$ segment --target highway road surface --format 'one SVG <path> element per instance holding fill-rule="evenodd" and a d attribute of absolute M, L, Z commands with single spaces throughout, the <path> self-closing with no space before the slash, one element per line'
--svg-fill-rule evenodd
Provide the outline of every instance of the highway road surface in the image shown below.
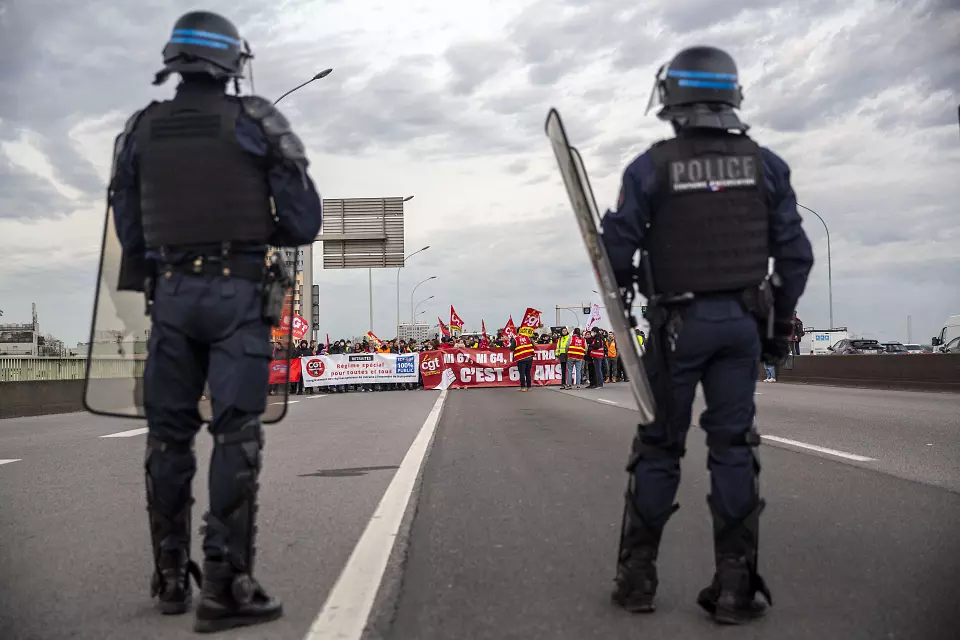
<path fill-rule="evenodd" d="M 692 428 L 676 516 L 669 523 L 661 553 L 659 611 L 651 616 L 631 616 L 608 603 L 625 479 L 623 467 L 636 420 L 628 390 L 623 383 L 589 391 L 492 389 L 299 396 L 283 424 L 267 426 L 257 576 L 285 602 L 286 616 L 276 623 L 218 634 L 225 639 L 342 640 L 681 638 L 957 640 L 960 623 L 960 467 L 960 395 L 759 383 L 758 419 L 763 435 L 761 488 L 768 503 L 761 529 L 761 567 L 776 600 L 768 618 L 743 629 L 715 628 L 694 602 L 712 572 L 710 524 L 705 498 L 708 483 L 702 433 Z M 143 494 L 143 423 L 76 414 L 0 420 L 0 639 L 9 640 L 193 638 L 191 616 L 162 617 L 153 610 L 149 598 L 150 563 Z M 209 437 L 199 439 L 195 529 L 204 510 Z"/>

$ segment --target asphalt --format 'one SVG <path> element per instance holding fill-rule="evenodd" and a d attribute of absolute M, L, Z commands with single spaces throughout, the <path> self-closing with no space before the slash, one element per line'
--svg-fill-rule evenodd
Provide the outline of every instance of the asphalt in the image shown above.
<path fill-rule="evenodd" d="M 960 492 L 960 394 L 945 392 L 926 392 L 862 389 L 799 384 L 758 383 L 756 396 L 758 429 L 762 434 L 872 459 L 867 462 L 847 462 L 904 478 Z M 603 404 L 628 408 L 636 407 L 627 383 L 606 384 L 602 389 L 561 392 Z M 695 425 L 704 406 L 699 388 L 692 418 Z M 766 445 L 797 450 L 803 448 L 767 439 Z M 704 440 L 697 427 L 690 431 L 691 440 Z M 835 460 L 839 457 L 829 454 L 818 454 Z M 817 453 L 807 448 L 806 453 Z"/>
<path fill-rule="evenodd" d="M 107 439 L 100 436 L 146 426 L 143 422 L 75 414 L 0 420 L 0 459 L 21 459 L 0 467 L 0 637 L 4 640 L 58 640 L 63 639 L 134 640 L 195 638 L 191 616 L 162 617 L 153 610 L 149 596 L 150 565 L 142 470 L 145 435 Z M 275 623 L 217 635 L 228 639 L 303 639 L 436 398 L 432 391 L 300 396 L 283 423 L 267 426 L 258 540 L 257 575 L 267 588 L 284 601 L 286 616 Z M 205 494 L 210 447 L 209 437 L 199 437 L 197 450 L 198 472 L 195 481 L 194 532 L 198 531 L 207 502 Z M 199 557 L 200 539 L 194 535 L 194 555 Z"/>
<path fill-rule="evenodd" d="M 714 628 L 693 601 L 712 572 L 704 440 L 692 429 L 679 498 L 681 509 L 670 521 L 662 550 L 659 613 L 632 617 L 608 603 L 625 479 L 623 467 L 636 420 L 628 387 L 621 383 L 596 391 L 485 389 L 449 392 L 370 619 L 376 635 L 398 640 L 466 638 L 775 638 L 936 640 L 959 637 L 960 609 L 950 600 L 960 587 L 959 397 L 955 395 L 758 384 L 758 418 L 762 433 L 826 451 L 769 441 L 762 448 L 762 492 L 769 504 L 762 524 L 761 569 L 773 591 L 775 604 L 767 619 L 744 629 Z M 0 639 L 9 640 L 193 638 L 190 616 L 162 617 L 153 610 L 148 596 L 149 564 L 142 470 L 144 435 L 108 439 L 101 436 L 143 427 L 143 422 L 68 414 L 0 421 L 0 460 L 20 459 L 0 466 Z M 267 427 L 257 575 L 285 603 L 286 617 L 268 625 L 218 634 L 222 638 L 301 640 L 319 611 L 437 397 L 433 391 L 298 397 L 285 422 Z M 199 438 L 194 530 L 204 509 L 209 437 Z M 844 453 L 872 458 L 859 462 L 837 455 Z"/>
<path fill-rule="evenodd" d="M 772 589 L 776 605 L 765 620 L 744 629 L 716 628 L 695 604 L 696 593 L 709 581 L 712 570 L 711 532 L 705 497 L 708 486 L 703 438 L 691 438 L 683 467 L 684 478 L 678 498 L 681 508 L 670 522 L 661 553 L 659 611 L 651 616 L 630 616 L 609 603 L 625 480 L 624 466 L 636 414 L 616 406 L 540 388 L 525 395 L 508 389 L 451 393 L 424 473 L 422 489 L 411 533 L 402 590 L 390 638 L 396 639 L 627 638 L 711 638 L 956 640 L 960 626 L 960 612 L 953 602 L 960 580 L 960 494 L 824 456 L 775 447 L 763 447 L 762 493 L 769 503 L 762 522 L 761 570 Z M 850 402 L 846 412 L 857 412 L 860 405 Z M 594 395 L 611 394 L 613 386 Z"/>

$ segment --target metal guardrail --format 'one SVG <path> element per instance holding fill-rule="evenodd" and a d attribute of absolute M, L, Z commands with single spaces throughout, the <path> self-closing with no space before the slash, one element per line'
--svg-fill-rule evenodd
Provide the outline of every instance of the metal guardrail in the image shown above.
<path fill-rule="evenodd" d="M 0 382 L 18 382 L 52 380 L 84 380 L 87 363 L 87 357 L 62 358 L 3 356 L 0 359 Z M 133 359 L 116 356 L 100 356 L 93 359 L 91 370 L 91 378 L 125 378 L 142 377 L 146 359 Z"/>

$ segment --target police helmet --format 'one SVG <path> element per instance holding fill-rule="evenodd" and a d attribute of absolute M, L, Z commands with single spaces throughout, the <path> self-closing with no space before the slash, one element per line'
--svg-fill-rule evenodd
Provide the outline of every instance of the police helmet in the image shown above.
<path fill-rule="evenodd" d="M 733 109 L 739 109 L 743 98 L 742 88 L 739 83 L 736 63 L 730 55 L 718 48 L 706 46 L 697 46 L 682 50 L 667 64 L 658 70 L 653 90 L 647 108 L 647 112 L 654 105 L 654 98 L 658 95 L 663 108 L 657 115 L 659 119 L 671 121 L 678 127 L 700 127 L 746 131 L 749 127 L 740 121 Z"/>
<path fill-rule="evenodd" d="M 208 11 L 195 11 L 184 14 L 176 21 L 170 38 L 163 50 L 164 68 L 156 74 L 154 84 L 162 84 L 173 73 L 196 73 L 205 74 L 217 79 L 242 78 L 244 63 L 253 57 L 246 41 L 242 40 L 235 25 L 223 16 Z"/>

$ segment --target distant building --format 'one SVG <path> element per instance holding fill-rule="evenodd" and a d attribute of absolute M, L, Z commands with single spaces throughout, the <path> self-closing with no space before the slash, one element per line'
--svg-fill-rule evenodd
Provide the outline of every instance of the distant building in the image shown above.
<path fill-rule="evenodd" d="M 409 341 L 413 340 L 417 342 L 421 342 L 431 338 L 431 327 L 427 324 L 400 324 L 397 338 Z"/>
<path fill-rule="evenodd" d="M 59 357 L 65 357 L 70 355 L 63 342 L 50 335 L 41 335 L 35 302 L 32 306 L 32 322 L 23 324 L 15 323 L 0 324 L 0 356 Z"/>

